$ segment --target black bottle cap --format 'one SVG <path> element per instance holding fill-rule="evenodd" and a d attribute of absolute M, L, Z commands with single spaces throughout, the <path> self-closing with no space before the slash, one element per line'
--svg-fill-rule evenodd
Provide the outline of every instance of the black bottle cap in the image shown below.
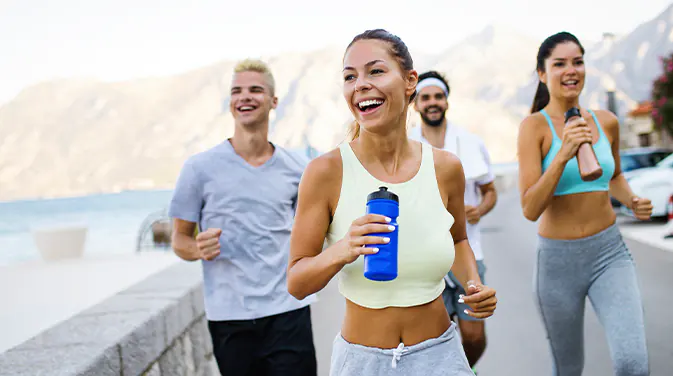
<path fill-rule="evenodd" d="M 581 117 L 581 113 L 579 109 L 575 107 L 571 107 L 565 114 L 565 122 L 567 122 L 570 118 L 575 117 Z"/>
<path fill-rule="evenodd" d="M 399 203 L 399 200 L 397 195 L 389 191 L 387 187 L 383 186 L 378 188 L 380 190 L 370 193 L 367 198 L 367 202 L 375 199 L 387 199 L 392 200 Z"/>

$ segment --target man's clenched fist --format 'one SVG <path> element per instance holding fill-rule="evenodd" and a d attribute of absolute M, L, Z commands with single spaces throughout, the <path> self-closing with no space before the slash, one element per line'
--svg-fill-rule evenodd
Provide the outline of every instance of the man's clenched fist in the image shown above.
<path fill-rule="evenodd" d="M 220 246 L 219 237 L 222 231 L 221 229 L 215 228 L 210 228 L 205 231 L 200 233 L 196 236 L 196 240 L 197 248 L 199 252 L 199 257 L 203 260 L 210 261 L 217 257 L 220 253 Z"/>

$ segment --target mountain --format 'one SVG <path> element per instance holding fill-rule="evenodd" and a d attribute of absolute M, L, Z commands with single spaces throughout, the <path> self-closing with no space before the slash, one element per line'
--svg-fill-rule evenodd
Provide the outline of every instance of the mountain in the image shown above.
<path fill-rule="evenodd" d="M 591 62 L 596 68 L 613 79 L 618 88 L 629 95 L 633 100 L 641 101 L 649 98 L 652 82 L 661 72 L 659 57 L 670 53 L 673 49 L 673 5 L 670 5 L 665 11 L 650 21 L 642 24 L 630 33 L 614 41 L 611 47 L 603 54 L 597 56 L 596 60 Z"/>
<path fill-rule="evenodd" d="M 113 192 L 131 189 L 171 188 L 186 157 L 221 142 L 233 133 L 233 121 L 228 111 L 228 92 L 234 61 L 224 61 L 178 75 L 110 83 L 81 79 L 51 81 L 27 88 L 0 110 L 0 200 Z M 535 58 L 540 42 L 501 25 L 493 25 L 436 54 L 414 57 L 417 70 L 436 69 L 445 73 L 451 86 L 449 119 L 474 131 L 483 138 L 495 162 L 514 161 L 518 124 L 528 111 L 536 85 Z M 295 149 L 310 147 L 326 152 L 343 140 L 351 116 L 342 96 L 340 71 L 343 49 L 331 47 L 307 53 L 292 53 L 266 57 L 277 81 L 278 109 L 272 113 L 271 139 L 280 145 Z M 586 46 L 589 72 L 582 101 L 594 108 L 605 108 L 607 89 L 616 89 L 620 116 L 647 95 L 653 78 L 659 73 L 658 57 L 673 51 L 673 7 L 668 7 L 662 14 L 625 35 L 612 37 Z M 419 115 L 411 113 L 410 126 L 418 125 Z"/>

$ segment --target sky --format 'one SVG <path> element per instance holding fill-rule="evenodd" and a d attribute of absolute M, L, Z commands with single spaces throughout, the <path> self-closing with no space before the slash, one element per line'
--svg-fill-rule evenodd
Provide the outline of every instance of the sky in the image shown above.
<path fill-rule="evenodd" d="M 661 13 L 672 0 L 647 0 L 618 2 L 613 0 L 569 0 L 552 2 L 524 0 L 405 0 L 369 1 L 365 0 L 316 1 L 302 0 L 190 0 L 0 0 L 0 104 L 12 99 L 22 88 L 47 80 L 78 77 L 112 81 L 176 74 L 225 60 L 267 56 L 294 51 L 306 51 L 332 46 L 346 46 L 355 35 L 367 29 L 383 27 L 400 36 L 413 52 L 430 52 L 443 50 L 491 24 L 503 25 L 542 41 L 546 36 L 562 30 L 573 32 L 583 42 L 600 39 L 603 32 L 626 33 Z"/>

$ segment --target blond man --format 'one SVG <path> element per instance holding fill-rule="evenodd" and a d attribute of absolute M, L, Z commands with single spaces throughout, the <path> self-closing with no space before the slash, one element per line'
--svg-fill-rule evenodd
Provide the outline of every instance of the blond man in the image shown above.
<path fill-rule="evenodd" d="M 269 113 L 278 106 L 273 75 L 265 63 L 258 60 L 244 60 L 235 67 L 231 87 L 230 110 L 235 121 L 235 135 L 212 148 L 188 158 L 179 175 L 168 213 L 174 220 L 172 241 L 175 253 L 184 260 L 202 262 L 204 278 L 204 304 L 216 360 L 222 375 L 282 375 L 315 376 L 317 372 L 309 305 L 316 299 L 312 296 L 299 301 L 286 292 L 286 272 L 289 241 L 300 179 L 307 161 L 268 141 Z"/>

